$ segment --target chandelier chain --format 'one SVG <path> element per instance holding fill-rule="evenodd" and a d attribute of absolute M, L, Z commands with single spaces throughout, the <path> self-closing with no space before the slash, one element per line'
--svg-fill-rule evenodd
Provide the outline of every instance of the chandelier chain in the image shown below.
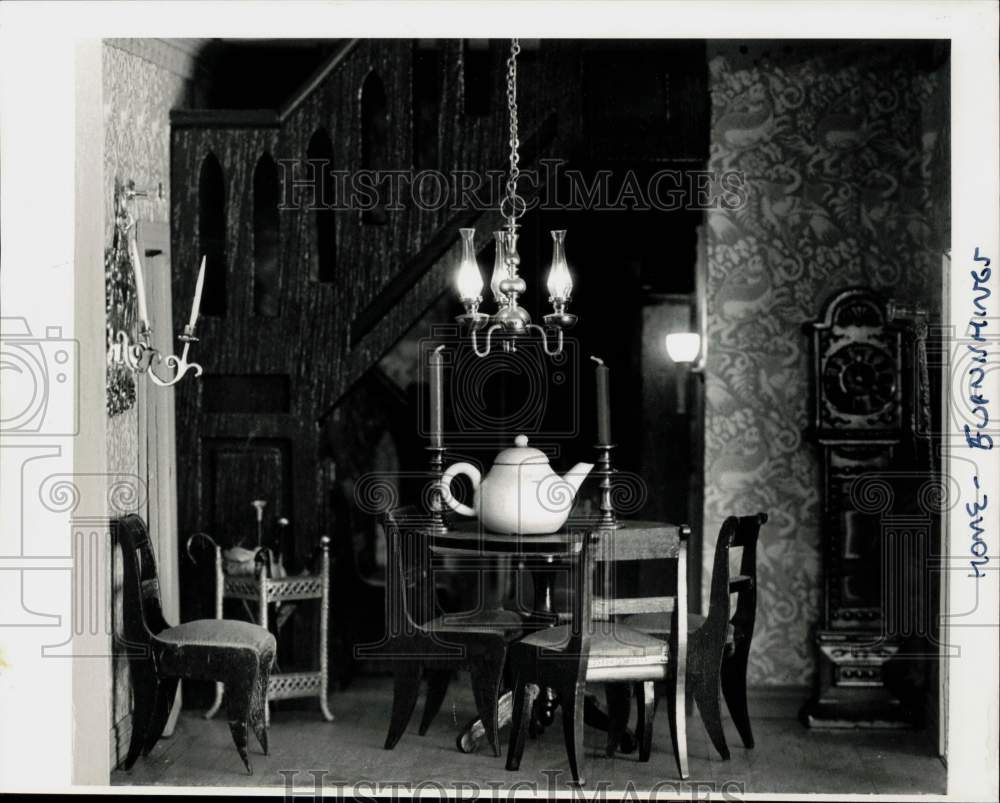
<path fill-rule="evenodd" d="M 520 51 L 519 39 L 513 38 L 511 42 L 510 55 L 507 61 L 507 94 L 510 134 L 509 138 L 510 150 L 509 160 L 510 168 L 506 187 L 507 193 L 505 204 L 506 209 L 502 211 L 507 219 L 507 227 L 513 233 L 517 221 L 525 212 L 525 200 L 516 192 L 519 178 L 519 148 L 517 94 L 517 56 Z"/>

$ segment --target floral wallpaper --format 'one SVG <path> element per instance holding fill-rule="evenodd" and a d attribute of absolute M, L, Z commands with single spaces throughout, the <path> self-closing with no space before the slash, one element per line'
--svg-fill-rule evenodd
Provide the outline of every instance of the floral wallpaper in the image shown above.
<path fill-rule="evenodd" d="M 927 45 L 848 43 L 841 45 L 741 45 L 710 43 L 711 169 L 744 171 L 748 192 L 742 208 L 709 212 L 706 233 L 708 329 L 705 440 L 705 574 L 703 585 L 707 592 L 716 535 L 725 516 L 765 511 L 770 515 L 759 544 L 759 600 L 749 682 L 756 685 L 809 685 L 815 668 L 812 632 L 821 612 L 819 452 L 802 437 L 808 422 L 808 346 L 800 325 L 818 316 L 822 303 L 835 291 L 853 284 L 867 284 L 892 296 L 940 307 L 941 253 L 947 246 L 947 90 L 947 58 L 928 58 Z"/>
<path fill-rule="evenodd" d="M 161 182 L 164 187 L 164 198 L 150 198 L 134 205 L 133 215 L 140 220 L 169 221 L 169 110 L 180 104 L 188 89 L 188 81 L 124 48 L 136 45 L 136 40 L 106 40 L 103 47 L 104 155 L 105 208 L 104 213 L 106 248 L 114 254 L 114 188 L 116 180 L 122 184 L 132 180 L 141 188 L 154 187 Z M 108 465 L 111 472 L 136 472 L 138 455 L 138 421 L 133 402 L 128 401 L 128 388 L 111 376 L 112 398 L 119 397 L 113 411 L 109 409 L 108 434 Z"/>

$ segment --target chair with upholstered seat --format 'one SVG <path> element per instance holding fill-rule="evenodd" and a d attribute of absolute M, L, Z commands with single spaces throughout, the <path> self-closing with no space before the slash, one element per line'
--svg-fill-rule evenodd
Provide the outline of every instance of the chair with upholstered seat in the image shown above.
<path fill-rule="evenodd" d="M 760 528 L 767 520 L 767 514 L 762 512 L 755 515 L 727 519 L 720 532 L 714 556 L 708 615 L 688 614 L 689 653 L 688 683 L 709 736 L 722 758 L 729 759 L 730 755 L 722 725 L 719 695 L 720 687 L 735 726 L 746 748 L 754 748 L 754 743 L 747 705 L 746 673 L 756 614 L 756 551 Z M 661 614 L 638 614 L 624 618 L 626 624 L 645 633 L 668 638 L 671 631 L 671 617 Z M 739 574 L 731 577 L 729 557 L 732 546 L 742 549 Z M 730 617 L 732 593 L 738 594 L 735 611 Z M 734 520 L 735 527 L 728 526 Z"/>
<path fill-rule="evenodd" d="M 422 679 L 427 676 L 428 688 L 419 733 L 424 735 L 443 702 L 451 674 L 458 668 L 467 668 L 470 672 L 477 711 L 495 755 L 499 755 L 498 705 L 509 643 L 522 635 L 522 620 L 520 614 L 502 609 L 480 610 L 467 614 L 438 614 L 436 607 L 436 578 L 430 567 L 431 547 L 434 535 L 430 531 L 431 519 L 409 507 L 385 515 L 384 524 L 389 547 L 386 588 L 387 638 L 377 649 L 379 656 L 392 660 L 394 680 L 392 711 L 384 748 L 394 748 L 405 731 L 417 702 Z M 474 559 L 477 553 L 469 549 L 468 556 Z"/>
<path fill-rule="evenodd" d="M 542 629 L 510 646 L 510 661 L 514 684 L 514 706 L 506 769 L 519 770 L 534 701 L 542 688 L 553 688 L 561 705 L 564 739 L 573 781 L 584 784 L 583 764 L 584 702 L 587 683 L 634 683 L 638 701 L 637 735 L 640 761 L 648 761 L 651 755 L 655 681 L 665 681 L 671 690 L 670 727 L 676 761 L 681 779 L 688 777 L 684 703 L 686 632 L 682 629 L 675 640 L 666 641 L 613 620 L 617 611 L 662 612 L 672 608 L 674 616 L 686 617 L 686 527 L 682 527 L 673 545 L 631 538 L 628 529 L 614 531 L 614 535 L 594 533 L 581 539 L 578 556 L 570 559 L 572 587 L 571 624 Z M 661 596 L 617 599 L 605 581 L 601 597 L 594 597 L 592 590 L 595 565 L 604 564 L 606 570 L 611 562 L 671 558 L 673 569 L 662 573 Z M 624 706 L 609 705 L 608 755 L 619 745 L 627 719 L 627 695 Z"/>
<path fill-rule="evenodd" d="M 123 638 L 118 645 L 128 654 L 133 695 L 132 735 L 124 769 L 131 768 L 140 754 L 147 755 L 160 737 L 166 724 L 179 680 L 183 678 L 221 682 L 225 685 L 230 731 L 239 754 L 248 772 L 253 773 L 247 752 L 248 726 L 252 729 L 265 755 L 269 751 L 264 711 L 268 681 L 276 647 L 275 638 L 264 628 L 242 621 L 215 619 L 194 621 L 170 627 L 163 617 L 154 555 L 145 523 L 139 516 L 133 514 L 113 521 L 113 531 L 123 556 Z"/>

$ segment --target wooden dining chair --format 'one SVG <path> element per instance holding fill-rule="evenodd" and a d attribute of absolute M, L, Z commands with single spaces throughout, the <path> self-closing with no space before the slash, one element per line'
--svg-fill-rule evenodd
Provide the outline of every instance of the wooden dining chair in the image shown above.
<path fill-rule="evenodd" d="M 727 518 L 721 528 L 714 555 L 708 611 L 707 615 L 687 614 L 689 651 L 687 667 L 687 682 L 709 737 L 722 758 L 728 761 L 730 754 L 722 724 L 720 697 L 720 688 L 735 725 L 747 749 L 754 746 L 747 705 L 746 673 L 756 614 L 756 549 L 760 528 L 768 519 L 764 512 L 751 516 Z M 644 613 L 625 617 L 625 624 L 649 634 L 669 639 L 673 621 L 668 615 Z M 730 552 L 732 547 L 742 548 L 739 574 L 730 576 Z M 735 612 L 731 609 L 731 596 L 734 592 L 737 596 Z"/>
<path fill-rule="evenodd" d="M 123 559 L 123 632 L 117 646 L 128 654 L 133 700 L 131 742 L 123 767 L 130 770 L 140 754 L 147 755 L 161 736 L 173 702 L 178 682 L 182 678 L 222 682 L 225 687 L 230 731 L 239 754 L 249 774 L 254 773 L 247 753 L 248 725 L 253 731 L 265 755 L 269 751 L 264 709 L 270 672 L 276 649 L 275 639 L 265 628 L 243 621 L 218 619 L 196 620 L 170 628 L 162 613 L 155 559 L 145 522 L 133 514 L 111 522 Z"/>
<path fill-rule="evenodd" d="M 730 579 L 729 590 L 737 593 L 735 612 L 731 620 L 732 628 L 732 638 L 724 655 L 721 671 L 721 684 L 723 695 L 734 724 L 745 746 L 752 749 L 755 745 L 750 722 L 747 700 L 747 675 L 748 661 L 755 624 L 757 601 L 757 545 L 761 527 L 769 520 L 766 512 L 760 512 L 755 515 L 741 517 L 732 545 L 742 549 L 739 574 Z"/>
<path fill-rule="evenodd" d="M 522 619 L 516 612 L 499 609 L 479 610 L 460 615 L 438 613 L 436 603 L 436 578 L 430 564 L 434 536 L 430 530 L 431 518 L 410 509 L 402 509 L 385 515 L 384 524 L 388 545 L 388 560 L 386 590 L 387 632 L 385 640 L 377 647 L 379 656 L 392 662 L 394 681 L 392 711 L 384 749 L 394 748 L 405 731 L 417 702 L 422 679 L 427 677 L 428 687 L 419 734 L 424 735 L 443 702 L 450 675 L 458 668 L 467 668 L 470 672 L 477 711 L 495 755 L 499 755 L 498 705 L 509 643 L 522 635 Z M 475 561 L 477 553 L 469 549 L 468 556 Z M 451 547 L 449 553 L 462 552 Z"/>
<path fill-rule="evenodd" d="M 665 681 L 670 689 L 670 726 L 675 758 L 681 779 L 688 777 L 684 698 L 685 668 L 687 658 L 686 629 L 673 629 L 678 637 L 668 642 L 613 620 L 621 613 L 673 611 L 674 616 L 686 617 L 686 551 L 687 527 L 678 528 L 677 541 L 651 537 L 641 526 L 631 529 L 590 533 L 580 539 L 576 554 L 568 557 L 573 592 L 570 624 L 539 630 L 510 646 L 510 661 L 514 684 L 514 708 L 506 768 L 517 771 L 523 754 L 533 703 L 543 687 L 555 690 L 562 712 L 564 739 L 572 777 L 577 784 L 585 783 L 583 768 L 584 699 L 587 683 L 633 683 L 638 701 L 637 735 L 640 761 L 650 760 L 654 709 L 654 681 Z M 610 563 L 664 558 L 675 559 L 663 576 L 661 595 L 643 598 L 616 598 L 609 588 Z M 609 711 L 608 751 L 613 751 L 625 728 L 620 706 L 613 705 Z M 602 597 L 593 594 L 594 567 L 604 564 Z"/>

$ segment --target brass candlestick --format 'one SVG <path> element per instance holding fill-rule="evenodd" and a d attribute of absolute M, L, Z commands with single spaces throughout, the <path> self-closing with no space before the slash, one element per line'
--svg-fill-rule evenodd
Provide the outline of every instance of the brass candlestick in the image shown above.
<path fill-rule="evenodd" d="M 425 447 L 431 454 L 429 459 L 432 485 L 429 494 L 428 505 L 431 521 L 429 527 L 430 532 L 440 534 L 448 532 L 448 527 L 444 515 L 445 506 L 443 502 L 441 487 L 441 481 L 443 474 L 443 457 L 445 449 L 443 446 L 429 446 Z"/>
<path fill-rule="evenodd" d="M 615 444 L 598 444 L 594 446 L 598 451 L 598 458 L 594 473 L 601 478 L 599 486 L 601 490 L 600 511 L 601 511 L 598 525 L 600 529 L 617 529 L 622 527 L 623 523 L 617 519 L 611 498 L 612 480 L 613 476 L 616 472 L 612 465 L 611 452 L 616 446 Z"/>

